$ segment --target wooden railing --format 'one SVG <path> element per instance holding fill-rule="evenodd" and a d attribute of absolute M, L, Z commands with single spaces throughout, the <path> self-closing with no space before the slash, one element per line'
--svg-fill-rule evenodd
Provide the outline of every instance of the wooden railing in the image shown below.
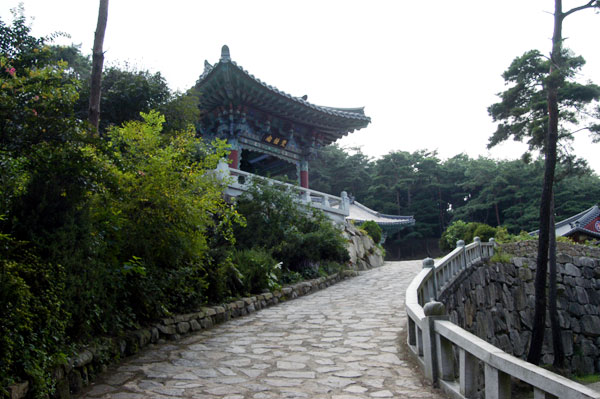
<path fill-rule="evenodd" d="M 474 242 L 466 246 L 463 241 L 458 241 L 456 249 L 438 262 L 428 258 L 423 261 L 423 270 L 413 279 L 406 292 L 406 309 L 408 320 L 408 346 L 423 368 L 426 378 L 453 398 L 470 398 L 479 397 L 478 390 L 483 387 L 486 399 L 510 398 L 512 380 L 517 379 L 530 386 L 534 399 L 551 398 L 593 398 L 600 399 L 600 393 L 566 378 L 512 356 L 449 321 L 443 305 L 436 300 L 443 291 L 465 270 L 492 256 L 496 245 L 492 238 L 489 243 L 483 243 L 476 237 Z M 483 384 L 478 383 L 479 369 L 483 369 Z"/>

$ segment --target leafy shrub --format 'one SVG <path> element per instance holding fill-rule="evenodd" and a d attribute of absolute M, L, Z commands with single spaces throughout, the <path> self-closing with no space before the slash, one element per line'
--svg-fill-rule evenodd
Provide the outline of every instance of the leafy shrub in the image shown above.
<path fill-rule="evenodd" d="M 451 223 L 448 227 L 442 234 L 440 241 L 440 248 L 444 250 L 452 250 L 456 248 L 456 244 L 458 240 L 463 240 L 467 243 L 466 237 L 468 233 L 468 224 L 461 220 L 456 220 Z"/>
<path fill-rule="evenodd" d="M 52 368 L 59 363 L 67 361 L 63 349 L 67 316 L 64 311 L 62 292 L 64 288 L 65 276 L 64 271 L 61 267 L 43 262 L 35 255 L 29 251 L 23 243 L 18 243 L 5 235 L 0 235 L 0 244 L 2 248 L 0 262 L 0 346 L 0 396 L 9 394 L 3 389 L 18 379 L 32 381 L 32 392 L 34 397 L 44 397 L 45 393 L 53 389 L 51 373 Z"/>
<path fill-rule="evenodd" d="M 345 245 L 345 241 L 341 233 L 321 211 L 307 206 L 295 200 L 292 193 L 283 187 L 272 186 L 256 181 L 246 194 L 238 198 L 237 207 L 240 214 L 245 218 L 247 223 L 247 227 L 235 226 L 235 234 L 239 247 L 243 249 L 263 248 L 270 252 L 273 258 L 282 263 L 283 280 L 287 282 L 286 274 L 290 272 L 299 273 L 305 278 L 310 278 L 318 276 L 319 265 L 323 262 L 330 261 L 344 264 L 349 258 Z"/>
<path fill-rule="evenodd" d="M 164 137 L 160 135 L 164 117 L 153 111 L 142 115 L 143 121 L 126 123 L 123 127 L 111 129 L 108 134 L 110 157 L 107 161 L 107 168 L 115 181 L 115 189 L 104 193 L 98 200 L 103 204 L 97 208 L 103 214 L 99 215 L 105 226 L 99 233 L 116 244 L 112 251 L 123 272 L 134 258 L 143 266 L 145 273 L 125 273 L 126 300 L 138 320 L 150 320 L 168 312 L 182 311 L 197 307 L 208 299 L 206 291 L 210 281 L 217 282 L 226 270 L 228 253 L 217 260 L 211 257 L 210 246 L 218 243 L 211 240 L 210 235 L 224 236 L 224 241 L 234 243 L 230 225 L 241 219 L 222 198 L 223 184 L 207 171 L 214 168 L 224 153 L 224 143 L 216 143 L 216 148 L 211 148 L 198 139 L 191 128 L 173 137 Z M 210 294 L 216 298 L 224 295 L 220 286 L 215 284 L 216 292 Z"/>
<path fill-rule="evenodd" d="M 456 220 L 450 224 L 446 230 L 442 234 L 440 241 L 440 248 L 444 250 L 453 250 L 456 246 L 457 240 L 463 240 L 467 244 L 471 243 L 475 237 L 480 237 L 482 242 L 487 242 L 490 238 L 495 237 L 499 229 L 482 223 L 472 222 L 467 223 L 461 220 Z M 505 229 L 500 231 L 502 238 L 507 239 L 508 234 Z"/>
<path fill-rule="evenodd" d="M 274 260 L 270 253 L 263 249 L 247 249 L 235 252 L 233 260 L 237 267 L 243 287 L 243 293 L 250 294 L 255 294 L 260 293 L 266 290 L 270 291 L 279 287 L 278 283 L 281 272 L 281 264 Z"/>
<path fill-rule="evenodd" d="M 485 224 L 481 224 L 474 230 L 473 237 L 478 237 L 480 238 L 482 242 L 488 242 L 490 238 L 491 238 L 495 237 L 497 229 L 491 226 Z"/>
<path fill-rule="evenodd" d="M 360 227 L 366 231 L 368 235 L 372 238 L 375 243 L 375 244 L 379 244 L 381 242 L 382 236 L 382 230 L 381 228 L 376 222 L 372 221 L 367 221 L 363 223 L 362 223 Z"/>

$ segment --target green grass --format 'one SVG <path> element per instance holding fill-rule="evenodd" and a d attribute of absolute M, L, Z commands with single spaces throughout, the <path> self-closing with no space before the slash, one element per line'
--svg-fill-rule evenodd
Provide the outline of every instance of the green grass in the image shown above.
<path fill-rule="evenodd" d="M 573 377 L 576 382 L 586 385 L 598 382 L 600 382 L 600 375 L 598 374 L 588 374 L 590 375 L 576 376 Z"/>

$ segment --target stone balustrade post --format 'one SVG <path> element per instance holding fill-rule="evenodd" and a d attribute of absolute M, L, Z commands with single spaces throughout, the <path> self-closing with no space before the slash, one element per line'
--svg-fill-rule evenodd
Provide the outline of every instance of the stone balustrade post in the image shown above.
<path fill-rule="evenodd" d="M 323 198 L 323 202 L 322 204 L 324 208 L 329 208 L 331 207 L 330 204 L 329 198 L 326 194 Z"/>
<path fill-rule="evenodd" d="M 347 192 L 343 191 L 340 193 L 341 201 L 340 208 L 344 211 L 349 212 L 350 202 Z"/>
<path fill-rule="evenodd" d="M 216 176 L 218 180 L 223 181 L 230 177 L 229 165 L 225 159 L 221 158 L 218 163 L 216 169 Z"/>
<path fill-rule="evenodd" d="M 486 363 L 484 368 L 485 380 L 485 399 L 511 399 L 511 376 L 491 366 Z"/>
<path fill-rule="evenodd" d="M 310 194 L 306 189 L 302 194 L 302 201 L 310 205 L 312 201 L 311 198 Z"/>
<path fill-rule="evenodd" d="M 492 244 L 490 251 L 489 249 L 490 253 L 487 255 L 490 256 L 490 257 L 494 255 L 497 244 L 494 237 L 493 237 L 489 239 L 489 243 Z"/>
<path fill-rule="evenodd" d="M 426 297 L 422 298 L 426 303 L 430 300 L 437 300 L 437 288 L 435 270 L 435 261 L 431 258 L 426 258 L 423 260 L 423 264 L 422 268 L 424 269 L 428 268 L 432 269 L 432 276 L 430 280 L 426 284 Z"/>
<path fill-rule="evenodd" d="M 477 358 L 461 348 L 459 352 L 459 392 L 467 399 L 475 398 L 477 393 L 477 384 L 478 362 Z"/>
<path fill-rule="evenodd" d="M 483 258 L 482 250 L 481 245 L 481 241 L 480 237 L 474 237 L 473 241 L 477 244 L 477 248 L 478 254 L 480 259 Z"/>
<path fill-rule="evenodd" d="M 454 361 L 452 359 L 452 347 L 448 352 L 448 347 L 445 342 L 441 351 L 437 351 L 441 340 L 438 340 L 434 325 L 434 320 L 448 320 L 445 307 L 441 302 L 431 301 L 426 303 L 423 309 L 425 317 L 422 327 L 422 340 L 424 367 L 425 377 L 436 386 L 441 371 L 443 376 L 448 377 L 449 367 L 449 363 Z M 450 354 L 450 359 L 445 356 Z M 440 365 L 444 366 L 440 370 Z"/>
<path fill-rule="evenodd" d="M 466 255 L 465 248 L 465 244 L 464 240 L 459 240 L 455 243 L 457 248 L 461 248 L 460 263 L 460 270 L 462 270 L 466 269 L 467 265 Z"/>

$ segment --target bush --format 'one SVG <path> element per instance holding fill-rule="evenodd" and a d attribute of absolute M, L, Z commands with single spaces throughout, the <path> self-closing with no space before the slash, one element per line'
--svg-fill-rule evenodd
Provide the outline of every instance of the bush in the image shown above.
<path fill-rule="evenodd" d="M 454 249 L 458 240 L 463 240 L 467 244 L 471 243 L 475 237 L 479 237 L 482 242 L 486 242 L 493 237 L 499 232 L 503 239 L 507 239 L 508 233 L 506 233 L 506 229 L 500 227 L 496 228 L 482 223 L 474 222 L 467 223 L 461 220 L 456 220 L 450 224 L 446 230 L 442 234 L 440 241 L 440 249 L 450 251 Z"/>
<path fill-rule="evenodd" d="M 307 206 L 294 199 L 292 193 L 283 187 L 270 186 L 257 181 L 246 194 L 238 198 L 237 207 L 239 212 L 246 220 L 248 226 L 244 227 L 239 226 L 235 227 L 235 234 L 240 249 L 266 248 L 275 260 L 282 262 L 283 281 L 293 280 L 297 278 L 294 273 L 289 279 L 285 275 L 291 272 L 300 274 L 305 278 L 310 278 L 318 276 L 320 263 L 329 261 L 343 264 L 349 260 L 349 256 L 345 246 L 345 241 L 341 233 L 321 211 Z"/>
<path fill-rule="evenodd" d="M 54 388 L 50 370 L 58 364 L 66 361 L 64 341 L 67 316 L 63 309 L 63 294 L 65 278 L 64 271 L 61 267 L 43 262 L 35 255 L 30 252 L 23 243 L 18 243 L 6 236 L 0 235 L 0 245 L 3 249 L 0 263 L 0 351 L 0 396 L 8 395 L 4 388 L 17 380 L 31 380 L 33 397 L 41 397 Z"/>
<path fill-rule="evenodd" d="M 279 280 L 281 272 L 281 264 L 274 260 L 269 251 L 262 249 L 247 249 L 234 252 L 233 261 L 237 268 L 243 289 L 240 293 L 249 294 L 257 294 L 266 291 L 271 291 L 279 287 Z"/>
<path fill-rule="evenodd" d="M 482 225 L 477 226 L 473 234 L 473 239 L 474 237 L 478 237 L 480 238 L 482 242 L 488 242 L 490 238 L 491 238 L 495 237 L 497 229 L 491 226 L 484 224 L 480 224 Z"/>
<path fill-rule="evenodd" d="M 207 171 L 214 168 L 224 153 L 224 143 L 217 143 L 217 148 L 211 148 L 198 139 L 191 128 L 173 137 L 160 136 L 164 118 L 156 112 L 141 115 L 144 122 L 130 122 L 119 128 L 113 128 L 108 133 L 110 157 L 105 163 L 115 182 L 115 189 L 103 192 L 95 209 L 98 214 L 101 229 L 98 233 L 115 244 L 110 249 L 124 280 L 125 301 L 132 309 L 137 321 L 148 321 L 170 312 L 188 311 L 212 299 L 219 299 L 227 295 L 218 282 L 226 272 L 229 264 L 229 253 L 211 252 L 211 246 L 230 246 L 235 242 L 230 225 L 241 220 L 236 213 L 223 199 L 223 184 Z M 210 282 L 214 282 L 210 296 L 206 291 Z"/>
<path fill-rule="evenodd" d="M 375 244 L 379 244 L 381 242 L 382 236 L 382 230 L 381 228 L 376 222 L 372 221 L 366 221 L 360 225 L 360 228 L 364 229 L 367 233 L 373 240 Z"/>

